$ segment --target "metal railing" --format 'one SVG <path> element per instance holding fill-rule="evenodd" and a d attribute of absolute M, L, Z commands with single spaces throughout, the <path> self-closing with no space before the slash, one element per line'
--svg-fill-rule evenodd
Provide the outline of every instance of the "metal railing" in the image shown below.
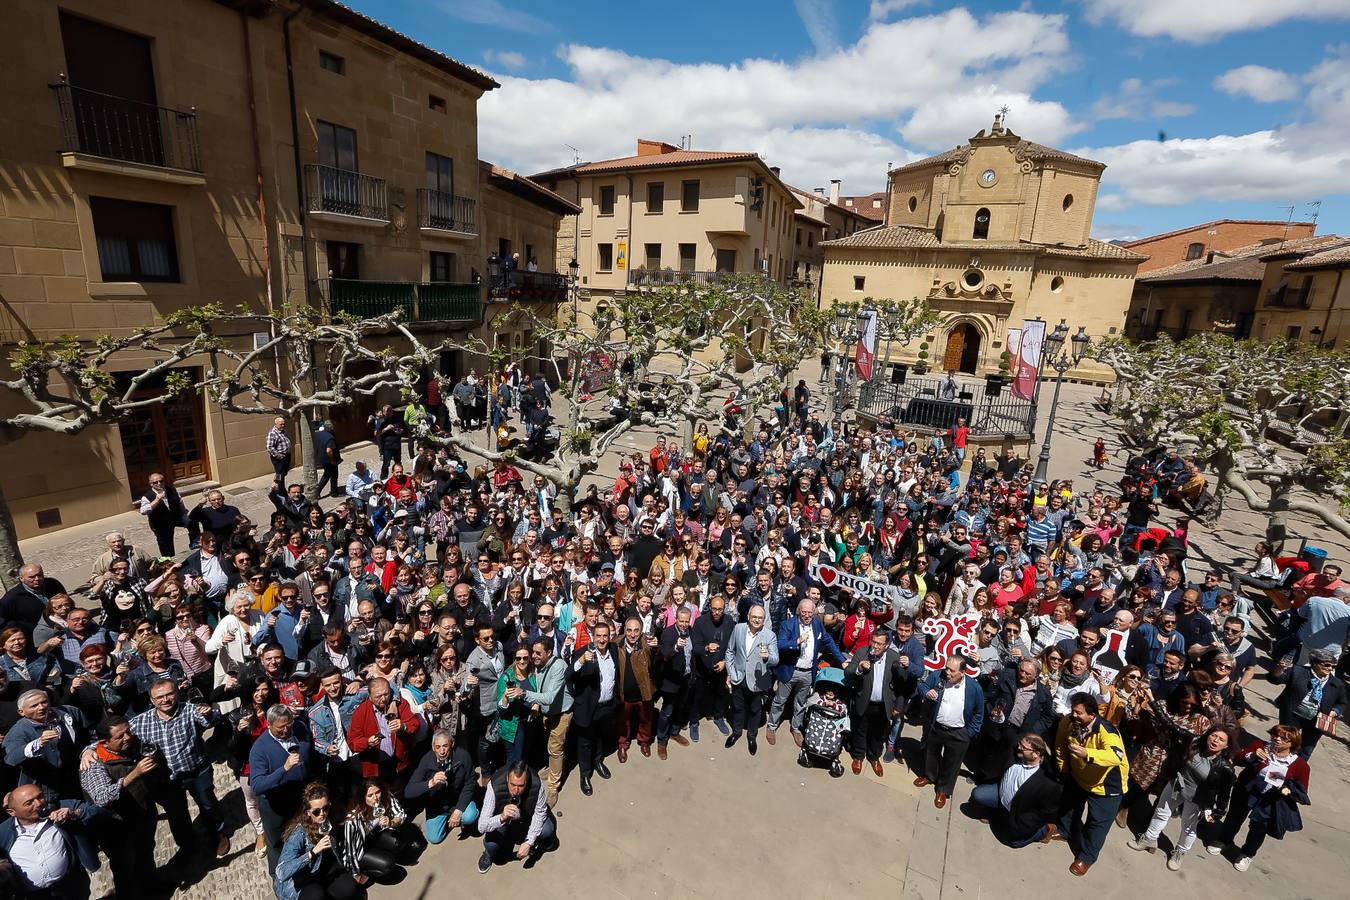
<path fill-rule="evenodd" d="M 731 273 L 726 271 L 705 271 L 637 268 L 629 271 L 628 283 L 633 286 L 645 287 L 684 284 L 710 284 Z"/>
<path fill-rule="evenodd" d="M 498 301 L 542 302 L 561 303 L 567 301 L 567 278 L 560 274 L 514 270 L 506 271 L 489 265 L 489 298 Z"/>
<path fill-rule="evenodd" d="M 306 193 L 309 211 L 315 213 L 330 213 L 383 221 L 389 221 L 386 180 L 357 172 L 316 164 L 305 165 Z"/>
<path fill-rule="evenodd" d="M 1306 285 L 1296 288 L 1285 285 L 1268 290 L 1267 301 L 1267 307 L 1294 308 L 1311 309 L 1314 295 L 1313 285 Z"/>
<path fill-rule="evenodd" d="M 63 150 L 123 161 L 201 173 L 196 111 L 181 111 L 115 96 L 61 82 L 50 85 L 57 95 L 63 134 Z"/>
<path fill-rule="evenodd" d="M 441 191 L 423 188 L 418 190 L 419 227 L 449 231 L 472 235 L 477 234 L 475 201 L 471 198 L 455 195 Z"/>
<path fill-rule="evenodd" d="M 481 316 L 481 285 L 476 283 L 371 281 L 331 278 L 322 282 L 331 316 L 343 313 L 363 318 L 372 318 L 399 311 L 404 321 L 412 323 L 437 322 L 477 322 Z"/>
<path fill-rule="evenodd" d="M 903 385 L 890 383 L 890 366 L 879 366 L 876 379 L 861 385 L 857 410 L 865 416 L 933 430 L 944 430 L 954 427 L 958 418 L 964 419 L 975 435 L 1027 434 L 1032 432 L 1035 412 L 1032 402 L 1011 395 L 1011 384 L 1005 384 L 996 396 L 990 395 L 985 380 L 958 380 L 955 396 L 944 390 L 945 377 L 918 376 L 910 374 Z"/>

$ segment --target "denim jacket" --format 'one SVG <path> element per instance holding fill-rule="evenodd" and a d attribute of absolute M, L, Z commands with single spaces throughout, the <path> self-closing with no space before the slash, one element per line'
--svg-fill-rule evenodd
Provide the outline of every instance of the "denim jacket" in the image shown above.
<path fill-rule="evenodd" d="M 355 694 L 343 697 L 337 702 L 342 720 L 339 724 L 334 721 L 332 710 L 326 698 L 310 707 L 308 711 L 309 723 L 315 749 L 320 755 L 328 756 L 330 746 L 336 743 L 340 735 L 345 735 L 356 708 L 369 697 L 368 692 L 364 689 Z"/>

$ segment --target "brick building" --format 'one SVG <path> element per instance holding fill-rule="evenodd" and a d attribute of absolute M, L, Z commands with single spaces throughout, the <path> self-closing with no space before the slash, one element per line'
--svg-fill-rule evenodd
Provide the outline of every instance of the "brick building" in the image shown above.
<path fill-rule="evenodd" d="M 1148 257 L 1139 267 L 1140 275 L 1188 261 L 1201 259 L 1212 251 L 1229 252 L 1268 241 L 1289 240 L 1307 237 L 1315 234 L 1316 222 L 1284 222 L 1261 220 L 1223 219 L 1121 243 L 1127 248 Z"/>

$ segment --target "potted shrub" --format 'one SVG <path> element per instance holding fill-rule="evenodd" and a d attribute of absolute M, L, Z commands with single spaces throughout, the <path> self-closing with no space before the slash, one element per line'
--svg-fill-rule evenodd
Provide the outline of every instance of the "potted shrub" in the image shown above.
<path fill-rule="evenodd" d="M 928 363 L 929 355 L 928 351 L 929 345 L 927 341 L 923 341 L 920 345 L 916 363 L 914 367 L 915 374 L 922 375 L 928 370 Z"/>

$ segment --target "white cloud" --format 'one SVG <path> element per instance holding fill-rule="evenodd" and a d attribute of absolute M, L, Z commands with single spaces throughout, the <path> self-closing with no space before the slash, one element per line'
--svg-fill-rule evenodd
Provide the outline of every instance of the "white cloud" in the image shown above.
<path fill-rule="evenodd" d="M 567 44 L 559 52 L 568 72 L 567 79 L 531 79 L 501 76 L 502 88 L 486 94 L 478 107 L 483 156 L 531 173 L 571 162 L 565 143 L 580 147 L 583 160 L 633 154 L 636 137 L 672 140 L 692 132 L 695 148 L 760 151 L 790 182 L 808 188 L 844 177 L 846 193 L 866 193 L 884 185 L 885 162 L 900 164 L 916 156 L 898 142 L 930 152 L 953 146 L 989 124 L 998 106 L 1009 104 L 1013 130 L 1052 143 L 1078 130 L 1067 111 L 1057 102 L 1034 99 L 1038 89 L 1073 64 L 1063 16 L 1013 12 L 976 17 L 962 8 L 940 14 L 868 25 L 856 43 L 793 61 L 747 59 L 733 64 L 679 63 L 597 47 Z M 519 125 L 522 121 L 549 122 L 549 139 Z"/>
<path fill-rule="evenodd" d="M 1350 0 L 1188 0 L 1184 4 L 1172 0 L 1083 0 L 1089 21 L 1099 25 L 1109 19 L 1130 33 L 1146 37 L 1166 36 L 1177 40 L 1198 43 L 1210 41 L 1227 34 L 1258 29 L 1294 18 L 1327 19 L 1350 18 Z"/>
<path fill-rule="evenodd" d="M 1244 134 L 1134 142 L 1118 146 L 1087 148 L 1075 151 L 1108 164 L 1104 186 L 1122 197 L 1116 210 L 1135 204 L 1172 207 L 1203 199 L 1223 202 L 1263 200 L 1297 204 L 1327 194 L 1345 193 L 1345 174 L 1350 171 L 1350 146 L 1343 139 L 1344 122 L 1350 117 L 1350 56 L 1336 56 L 1323 61 L 1305 77 L 1312 86 L 1305 101 L 1304 115 L 1296 122 L 1271 129 Z"/>
<path fill-rule="evenodd" d="M 532 34 L 541 34 L 549 31 L 553 28 L 550 23 L 525 12 L 507 7 L 499 0 L 436 0 L 435 5 L 452 17 L 468 23 Z"/>
<path fill-rule="evenodd" d="M 839 45 L 836 23 L 834 17 L 834 0 L 794 0 L 795 8 L 812 43 L 817 52 L 828 52 L 836 49 Z"/>
<path fill-rule="evenodd" d="M 1197 108 L 1192 104 L 1156 99 L 1157 89 L 1169 86 L 1175 82 L 1168 80 L 1157 80 L 1147 83 L 1138 78 L 1127 78 L 1115 93 L 1101 97 L 1093 104 L 1092 113 L 1096 120 L 1121 119 L 1169 118 L 1189 116 Z"/>
<path fill-rule="evenodd" d="M 1246 96 L 1258 102 L 1267 103 L 1291 100 L 1299 96 L 1299 88 L 1296 79 L 1286 72 L 1258 65 L 1245 65 L 1227 71 L 1215 78 L 1213 84 L 1216 89 L 1234 96 Z"/>
<path fill-rule="evenodd" d="M 500 51 L 487 50 L 483 55 L 485 62 L 511 69 L 519 69 L 524 67 L 527 63 L 526 57 L 520 52 L 508 50 Z"/>
<path fill-rule="evenodd" d="M 921 3 L 926 5 L 932 0 L 871 0 L 868 16 L 869 21 L 881 21 L 904 9 Z"/>

